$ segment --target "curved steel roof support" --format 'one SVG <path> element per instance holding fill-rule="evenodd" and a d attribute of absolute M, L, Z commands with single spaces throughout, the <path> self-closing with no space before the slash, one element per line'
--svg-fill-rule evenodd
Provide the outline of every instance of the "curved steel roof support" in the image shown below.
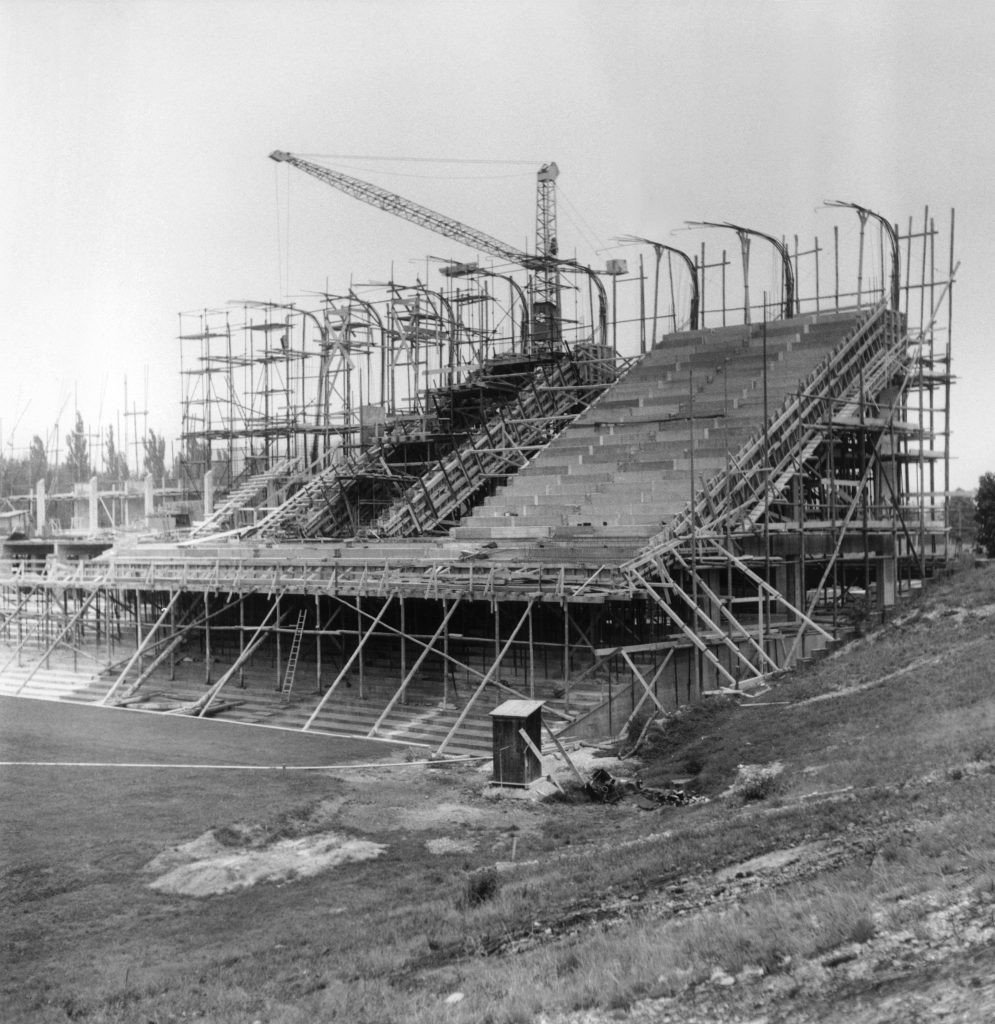
<path fill-rule="evenodd" d="M 773 245 L 781 258 L 784 294 L 783 317 L 789 319 L 795 315 L 795 277 L 790 254 L 785 246 L 779 239 L 758 230 L 727 222 L 696 222 L 686 221 L 686 225 L 690 227 L 710 227 L 727 228 L 735 231 L 739 234 L 744 253 L 748 253 L 748 246 L 744 236 L 755 236 L 765 239 Z"/>
<path fill-rule="evenodd" d="M 823 202 L 825 206 L 832 207 L 850 208 L 856 211 L 863 221 L 869 216 L 877 220 L 883 227 L 887 233 L 890 241 L 892 253 L 891 284 L 891 306 L 894 311 L 899 311 L 900 301 L 900 285 L 901 277 L 899 237 L 895 226 L 883 216 L 872 210 L 856 203 L 846 201 L 835 200 Z"/>
<path fill-rule="evenodd" d="M 530 354 L 530 347 L 528 323 L 529 313 L 528 303 L 524 290 L 511 275 L 502 274 L 486 268 L 481 267 L 475 263 L 462 264 L 450 261 L 449 265 L 440 268 L 440 273 L 448 278 L 463 277 L 487 277 L 504 281 L 508 283 L 517 297 L 522 311 L 520 339 L 523 354 Z M 514 336 L 514 318 L 512 309 L 511 352 L 515 353 Z"/>
<path fill-rule="evenodd" d="M 629 235 L 619 237 L 617 241 L 634 244 L 641 243 L 651 246 L 655 252 L 656 262 L 654 293 L 653 326 L 651 341 L 651 347 L 655 346 L 656 340 L 660 264 L 663 252 L 674 254 L 683 260 L 689 270 L 692 294 L 690 303 L 689 330 L 697 330 L 700 304 L 700 290 L 695 263 L 687 253 L 674 247 L 639 236 Z M 675 312 L 675 330 L 676 328 L 676 309 Z"/>

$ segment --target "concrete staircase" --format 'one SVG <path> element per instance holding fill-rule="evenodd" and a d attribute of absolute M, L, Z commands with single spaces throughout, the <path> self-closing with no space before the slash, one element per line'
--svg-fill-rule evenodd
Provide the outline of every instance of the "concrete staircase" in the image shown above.
<path fill-rule="evenodd" d="M 455 541 L 559 537 L 577 528 L 638 547 L 687 506 L 700 481 L 727 467 L 727 453 L 734 453 L 763 423 L 765 365 L 768 414 L 773 414 L 785 398 L 796 391 L 800 381 L 819 365 L 854 325 L 857 314 L 815 314 L 766 325 L 766 350 L 761 324 L 674 334 L 665 338 L 527 466 L 451 533 Z"/>
<path fill-rule="evenodd" d="M 260 513 L 266 514 L 263 504 L 272 497 L 274 501 L 281 501 L 287 487 L 298 471 L 300 459 L 293 457 L 281 461 L 264 471 L 254 475 L 242 482 L 212 514 L 190 531 L 190 538 L 205 537 L 230 529 L 251 525 Z"/>

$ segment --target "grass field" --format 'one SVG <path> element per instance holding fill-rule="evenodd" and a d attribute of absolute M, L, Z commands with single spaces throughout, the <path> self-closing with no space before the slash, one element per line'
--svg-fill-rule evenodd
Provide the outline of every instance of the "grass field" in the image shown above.
<path fill-rule="evenodd" d="M 995 1005 L 995 700 L 995 571 L 979 569 L 936 586 L 892 623 L 800 675 L 785 676 L 752 701 L 717 700 L 652 727 L 638 761 L 604 762 L 651 785 L 690 775 L 707 802 L 646 812 L 629 798 L 612 807 L 566 798 L 539 804 L 495 795 L 481 770 L 411 766 L 292 771 L 291 766 L 402 760 L 400 750 L 228 725 L 13 700 L 0 702 L 0 760 L 172 764 L 164 768 L 7 766 L 0 768 L 0 898 L 4 919 L 0 990 L 3 1021 L 167 1022 L 460 1021 L 598 1020 L 639 1010 L 687 1022 L 915 1020 L 916 1006 L 952 1008 L 946 1020 L 981 1021 Z M 218 895 L 195 897 L 156 891 L 150 862 L 183 843 L 255 853 L 332 834 L 347 842 L 376 844 L 379 855 Z M 740 764 L 785 766 L 762 800 L 732 791 Z M 183 765 L 287 765 L 289 770 L 245 771 Z"/>

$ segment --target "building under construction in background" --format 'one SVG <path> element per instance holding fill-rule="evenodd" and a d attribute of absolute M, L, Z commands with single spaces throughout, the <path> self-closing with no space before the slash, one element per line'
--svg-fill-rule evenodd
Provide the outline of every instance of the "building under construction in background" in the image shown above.
<path fill-rule="evenodd" d="M 184 529 L 161 506 L 145 510 L 165 530 L 54 542 L 40 552 L 7 546 L 0 568 L 0 689 L 379 738 L 423 746 L 436 755 L 478 753 L 490 747 L 489 711 L 509 697 L 544 700 L 545 723 L 559 736 L 606 737 L 711 690 L 747 688 L 839 641 L 856 622 L 881 614 L 946 563 L 954 220 L 941 232 L 928 212 L 899 224 L 855 203 L 831 203 L 845 228 L 811 244 L 726 222 L 694 224 L 716 249 L 687 253 L 647 238 L 624 236 L 625 256 L 596 269 L 559 256 L 556 233 L 556 164 L 538 171 L 535 250 L 528 253 L 363 181 L 278 151 L 273 159 L 478 252 L 478 262 L 435 263 L 426 278 L 344 288 L 303 305 L 258 302 L 180 317 L 184 488 L 200 512 Z M 750 255 L 772 261 L 767 290 L 750 296 Z"/>

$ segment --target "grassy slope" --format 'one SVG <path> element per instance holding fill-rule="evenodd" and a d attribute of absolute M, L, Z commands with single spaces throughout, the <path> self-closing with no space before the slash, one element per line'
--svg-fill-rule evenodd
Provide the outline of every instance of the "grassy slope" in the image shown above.
<path fill-rule="evenodd" d="M 34 770 L 4 769 L 0 779 L 0 828 L 32 808 L 35 842 L 2 847 L 3 953 L 0 999 L 6 1021 L 268 1021 L 513 1021 L 589 1007 L 627 1007 L 636 1000 L 677 998 L 687 1021 L 698 1006 L 704 1020 L 749 1020 L 761 1004 L 771 1019 L 834 1019 L 856 1021 L 870 993 L 936 982 L 942 967 L 962 975 L 994 936 L 995 826 L 989 810 L 995 790 L 995 702 L 993 698 L 995 571 L 983 569 L 936 586 L 897 621 L 803 674 L 782 679 L 750 707 L 723 701 L 694 710 L 652 734 L 639 773 L 648 784 L 693 772 L 711 803 L 646 813 L 627 801 L 612 807 L 562 802 L 539 809 L 486 798 L 479 773 L 412 769 L 362 778 L 330 774 L 239 778 L 207 772 L 81 775 L 66 785 L 39 784 Z M 282 814 L 332 796 L 342 800 L 337 826 L 388 846 L 378 861 L 346 865 L 316 878 L 198 901 L 152 893 L 139 869 L 157 852 L 212 827 L 249 820 L 279 825 Z M 780 791 L 761 802 L 718 796 L 733 783 L 738 763 L 783 762 Z M 473 908 L 463 904 L 469 870 L 510 859 L 513 839 L 518 863 L 500 874 L 497 896 Z M 758 855 L 801 847 L 781 869 L 718 873 Z M 433 857 L 424 841 L 442 836 L 475 843 L 474 851 Z M 717 969 L 741 980 L 727 988 L 708 983 Z M 906 953 L 931 949 L 932 975 Z M 975 998 L 988 998 L 988 981 L 982 977 Z M 839 969 L 823 966 L 835 956 L 849 957 Z M 443 1002 L 455 990 L 466 994 L 460 1003 Z M 439 805 L 463 809 L 432 817 Z M 412 816 L 424 808 L 428 828 Z"/>

